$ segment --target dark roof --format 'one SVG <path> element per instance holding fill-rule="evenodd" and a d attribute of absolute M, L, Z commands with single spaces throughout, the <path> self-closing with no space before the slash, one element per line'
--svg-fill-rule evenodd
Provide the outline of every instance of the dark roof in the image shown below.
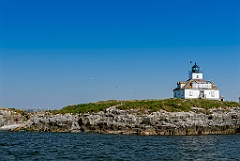
<path fill-rule="evenodd" d="M 192 68 L 200 68 L 196 63 L 195 64 Z"/>

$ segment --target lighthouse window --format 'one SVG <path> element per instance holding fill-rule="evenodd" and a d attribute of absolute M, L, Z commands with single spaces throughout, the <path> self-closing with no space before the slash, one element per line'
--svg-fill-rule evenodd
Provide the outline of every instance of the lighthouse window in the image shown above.
<path fill-rule="evenodd" d="M 211 91 L 211 96 L 214 97 L 215 97 L 215 92 L 213 91 Z"/>
<path fill-rule="evenodd" d="M 193 94 L 193 92 L 191 91 L 189 91 L 189 96 L 192 96 Z"/>
<path fill-rule="evenodd" d="M 195 76 L 198 78 L 199 78 L 199 75 Z"/>

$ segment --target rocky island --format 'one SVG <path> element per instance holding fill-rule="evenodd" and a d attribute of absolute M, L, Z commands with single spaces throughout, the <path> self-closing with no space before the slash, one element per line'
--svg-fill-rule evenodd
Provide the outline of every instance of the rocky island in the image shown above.
<path fill-rule="evenodd" d="M 235 102 L 226 102 L 203 100 L 166 99 L 168 100 L 154 100 L 132 101 L 110 101 L 87 104 L 69 106 L 60 110 L 50 111 L 29 112 L 20 110 L 3 108 L 0 109 L 0 130 L 5 131 L 25 131 L 48 132 L 92 132 L 112 134 L 124 134 L 147 135 L 191 135 L 224 134 L 235 134 L 240 133 L 240 104 Z"/>

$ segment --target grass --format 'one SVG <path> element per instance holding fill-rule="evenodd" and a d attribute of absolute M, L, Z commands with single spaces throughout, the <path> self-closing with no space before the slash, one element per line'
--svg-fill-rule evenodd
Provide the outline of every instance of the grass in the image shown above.
<path fill-rule="evenodd" d="M 181 99 L 171 98 L 172 99 L 156 100 L 141 100 L 121 101 L 113 100 L 107 101 L 103 101 L 94 103 L 82 104 L 74 105 L 70 105 L 59 110 L 55 110 L 51 112 L 56 114 L 59 113 L 63 114 L 70 113 L 76 114 L 77 113 L 85 113 L 90 112 L 90 113 L 94 112 L 105 111 L 107 107 L 108 108 L 115 105 L 122 105 L 117 107 L 119 109 L 126 110 L 133 109 L 137 109 L 140 111 L 146 111 L 153 112 L 161 110 L 164 110 L 170 112 L 178 112 L 182 111 L 187 112 L 191 110 L 191 107 L 196 107 L 203 108 L 207 110 L 213 108 L 217 108 L 222 107 L 220 108 L 235 107 L 240 107 L 240 104 L 236 102 L 223 102 L 215 100 L 189 99 L 190 100 L 185 99 Z"/>
<path fill-rule="evenodd" d="M 100 101 L 100 102 L 84 104 L 72 105 L 67 106 L 59 110 L 55 110 L 51 112 L 54 113 L 59 113 L 63 114 L 70 113 L 76 114 L 77 113 L 83 113 L 92 112 L 90 113 L 94 112 L 105 111 L 106 109 L 107 108 L 121 103 L 115 100 L 110 100 L 108 101 Z"/>

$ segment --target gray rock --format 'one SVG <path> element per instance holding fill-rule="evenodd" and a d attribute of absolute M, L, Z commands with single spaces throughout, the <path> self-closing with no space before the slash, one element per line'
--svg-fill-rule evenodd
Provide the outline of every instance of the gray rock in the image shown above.
<path fill-rule="evenodd" d="M 37 131 L 56 132 L 81 132 L 79 131 L 93 132 L 117 134 L 126 134 L 149 135 L 188 135 L 211 134 L 231 134 L 240 133 L 240 112 L 239 108 L 230 108 L 226 110 L 222 109 L 212 109 L 210 114 L 204 114 L 195 109 L 189 112 L 172 112 L 160 111 L 147 114 L 143 114 L 136 110 L 119 110 L 114 106 L 109 108 L 104 112 L 81 114 L 74 115 L 70 114 L 64 114 L 66 115 L 58 114 L 54 115 L 47 112 L 37 112 L 32 115 L 31 114 L 27 115 L 4 109 L 5 110 L 0 110 L 0 130 L 18 131 L 21 130 Z"/>

